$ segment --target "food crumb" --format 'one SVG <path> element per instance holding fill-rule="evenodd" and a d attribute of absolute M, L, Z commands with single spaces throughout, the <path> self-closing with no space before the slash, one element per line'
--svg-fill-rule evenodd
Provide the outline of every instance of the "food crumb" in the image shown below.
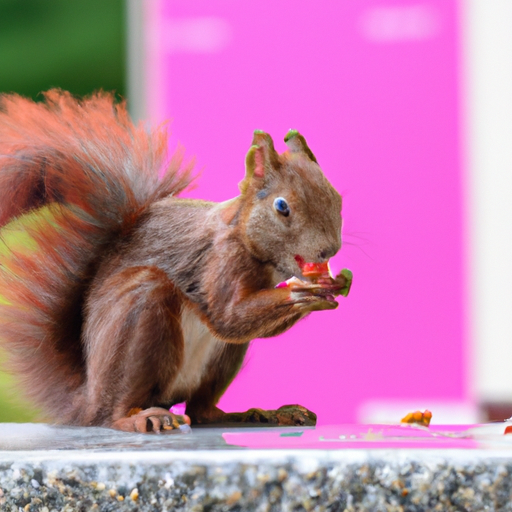
<path fill-rule="evenodd" d="M 428 410 L 422 412 L 418 410 L 407 414 L 406 416 L 401 419 L 401 423 L 416 424 L 425 426 L 429 426 L 432 417 L 432 413 Z"/>

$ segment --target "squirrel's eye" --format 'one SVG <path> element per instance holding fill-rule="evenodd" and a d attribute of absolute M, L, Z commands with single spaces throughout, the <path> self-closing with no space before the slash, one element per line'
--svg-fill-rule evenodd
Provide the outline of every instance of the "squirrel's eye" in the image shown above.
<path fill-rule="evenodd" d="M 290 210 L 288 204 L 284 198 L 280 197 L 279 197 L 274 200 L 274 207 L 277 212 L 284 216 L 288 216 L 290 214 Z"/>

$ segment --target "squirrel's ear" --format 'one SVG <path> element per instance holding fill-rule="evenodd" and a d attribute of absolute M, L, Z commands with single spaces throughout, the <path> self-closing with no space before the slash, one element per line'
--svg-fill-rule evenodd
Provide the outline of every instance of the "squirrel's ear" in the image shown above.
<path fill-rule="evenodd" d="M 278 156 L 274 148 L 272 138 L 267 133 L 255 129 L 253 137 L 252 144 L 246 156 L 245 165 L 246 170 L 245 177 L 239 184 L 239 188 L 242 194 L 246 191 L 250 183 L 253 178 L 264 179 L 271 170 L 276 168 L 278 164 Z"/>
<path fill-rule="evenodd" d="M 290 153 L 302 153 L 306 155 L 309 159 L 316 163 L 318 163 L 314 155 L 308 146 L 304 137 L 296 130 L 289 130 L 284 139 L 285 142 L 289 149 Z"/>

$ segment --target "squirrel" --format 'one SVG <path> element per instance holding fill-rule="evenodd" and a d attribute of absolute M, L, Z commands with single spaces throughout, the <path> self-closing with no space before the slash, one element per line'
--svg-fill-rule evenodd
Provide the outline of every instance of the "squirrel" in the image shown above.
<path fill-rule="evenodd" d="M 166 127 L 131 122 L 125 103 L 102 91 L 81 99 L 59 89 L 44 92 L 44 101 L 35 102 L 15 94 L 0 95 L 0 227 L 0 343 L 8 354 L 9 371 L 17 373 L 29 396 L 54 422 L 72 425 L 99 426 L 137 432 L 159 432 L 184 425 L 257 421 L 287 425 L 315 425 L 317 415 L 302 406 L 285 406 L 272 412 L 253 408 L 245 413 L 225 413 L 215 405 L 241 368 L 250 340 L 281 334 L 312 311 L 336 309 L 336 296 L 347 293 L 352 279 L 347 272 L 318 279 L 303 275 L 304 263 L 323 265 L 341 248 L 341 197 L 324 175 L 303 136 L 292 130 L 286 136 L 287 151 L 278 155 L 269 134 L 256 130 L 245 160 L 245 176 L 239 184 L 240 196 L 221 203 L 176 197 L 194 182 L 193 161 L 186 161 L 181 147 L 169 158 Z M 26 232 L 36 249 L 15 242 L 19 231 Z M 170 406 L 186 401 L 186 415 L 170 413 Z"/>

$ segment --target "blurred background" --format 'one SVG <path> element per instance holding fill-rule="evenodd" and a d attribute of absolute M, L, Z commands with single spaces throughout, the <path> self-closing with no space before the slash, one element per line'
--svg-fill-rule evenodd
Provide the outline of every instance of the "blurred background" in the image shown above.
<path fill-rule="evenodd" d="M 320 423 L 398 421 L 409 409 L 430 408 L 437 423 L 466 423 L 512 416 L 512 386 L 508 364 L 512 357 L 512 298 L 507 284 L 512 281 L 512 200 L 512 4 L 507 0 L 364 0 L 349 2 L 287 0 L 277 3 L 266 0 L 245 4 L 234 1 L 136 0 L 120 1 L 0 0 L 0 91 L 20 93 L 38 99 L 38 92 L 57 86 L 82 96 L 102 87 L 126 96 L 133 118 L 171 122 L 171 147 L 182 142 L 189 155 L 196 155 L 202 175 L 193 196 L 219 201 L 235 196 L 253 129 L 263 129 L 273 136 L 278 150 L 284 151 L 283 137 L 290 127 L 301 130 L 328 177 L 344 197 L 344 246 L 332 262 L 334 271 L 348 266 L 354 273 L 354 288 L 337 310 L 314 314 L 278 338 L 253 341 L 243 370 L 219 403 L 226 410 L 244 410 L 250 407 L 274 408 L 287 403 L 301 403 L 318 413 Z M 0 376 L 0 421 L 26 421 L 34 416 L 29 409 L 16 410 L 13 404 L 20 401 L 8 375 Z"/>
<path fill-rule="evenodd" d="M 98 89 L 113 90 L 124 96 L 126 95 L 126 8 L 124 0 L 79 0 L 75 2 L 64 0 L 28 0 L 21 2 L 17 0 L 0 0 L 0 92 L 14 92 L 40 100 L 40 92 L 53 87 L 59 87 L 78 95 L 84 95 Z M 36 417 L 33 405 L 24 403 L 11 376 L 0 372 L 0 421 L 30 421 Z"/>

